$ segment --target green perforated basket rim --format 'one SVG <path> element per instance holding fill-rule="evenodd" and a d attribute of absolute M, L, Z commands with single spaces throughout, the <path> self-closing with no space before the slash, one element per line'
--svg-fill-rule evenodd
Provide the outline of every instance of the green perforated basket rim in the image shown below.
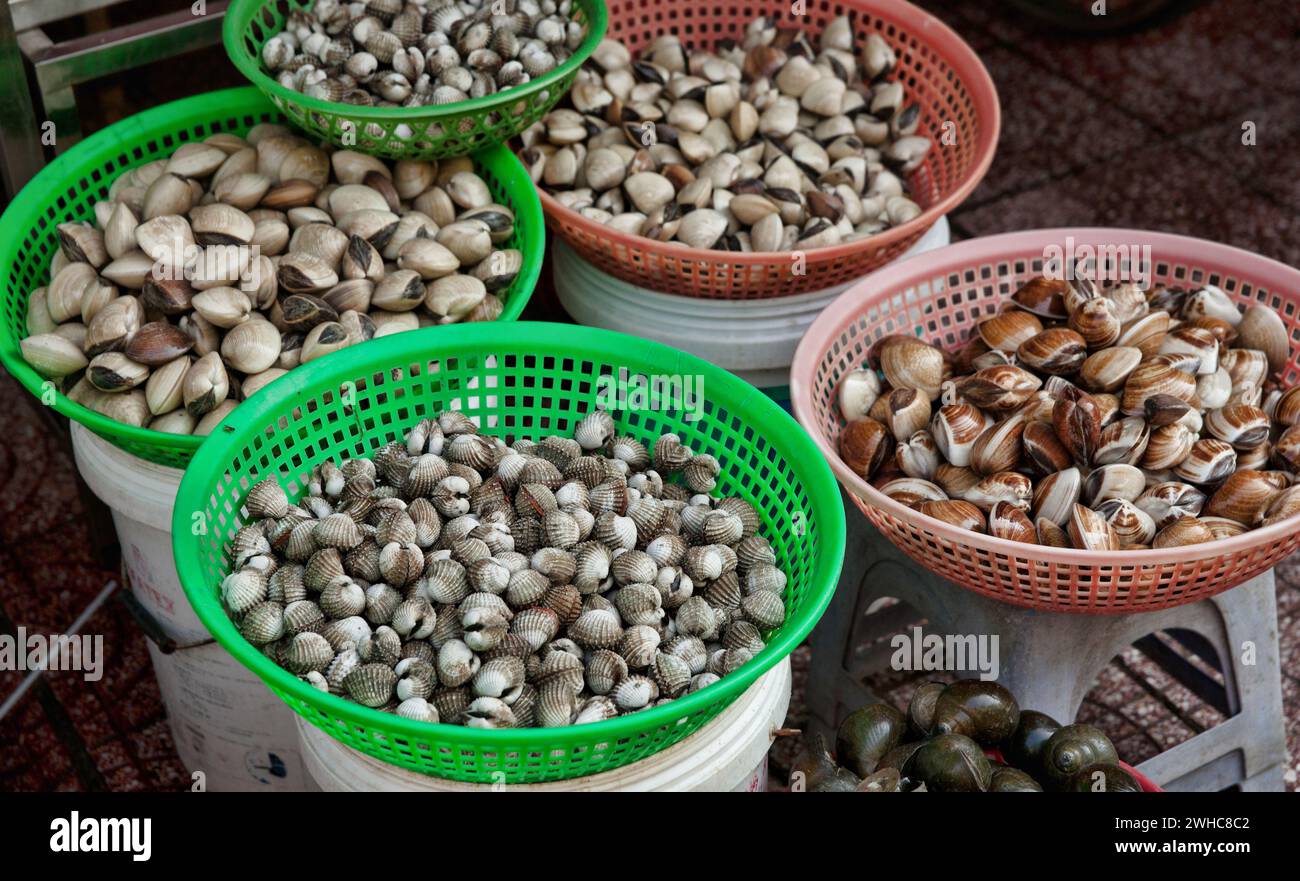
<path fill-rule="evenodd" d="M 59 412 L 134 455 L 162 465 L 183 468 L 202 441 L 201 437 L 164 433 L 119 423 L 68 399 L 54 384 L 47 392 L 44 378 L 25 362 L 18 344 L 26 335 L 27 300 L 32 290 L 48 282 L 49 265 L 58 246 L 55 227 L 64 221 L 93 220 L 93 202 L 106 198 L 110 184 L 125 171 L 170 153 L 186 141 L 205 138 L 216 132 L 244 133 L 257 123 L 286 121 L 272 103 L 254 87 L 244 86 L 183 99 L 134 115 L 92 135 L 52 161 L 22 189 L 0 219 L 0 266 L 6 267 L 0 330 L 0 363 L 36 396 L 54 394 L 51 405 Z M 516 321 L 532 294 L 541 271 L 545 247 L 544 220 L 533 183 L 519 160 L 505 147 L 493 147 L 474 155 L 477 167 L 486 174 L 497 198 L 505 196 L 516 217 L 516 233 L 509 245 L 523 252 L 522 270 L 504 296 L 504 310 L 498 321 Z"/>
<path fill-rule="evenodd" d="M 422 135 L 418 139 L 432 142 L 427 146 L 418 146 L 416 134 L 405 138 L 391 132 L 368 138 L 367 151 L 396 158 L 434 158 L 450 154 L 449 149 L 464 152 L 463 143 L 485 135 L 484 122 L 489 113 L 501 113 L 490 143 L 504 143 L 545 114 L 566 93 L 579 68 L 594 51 L 606 33 L 608 18 L 604 0 L 575 0 L 588 28 L 584 40 L 572 55 L 553 70 L 525 84 L 490 95 L 449 104 L 414 107 L 373 107 L 330 102 L 284 87 L 264 70 L 260 57 L 263 44 L 278 32 L 291 9 L 311 10 L 316 0 L 232 0 L 224 18 L 222 35 L 226 53 L 241 73 L 282 107 L 301 109 L 303 118 L 298 121 L 325 137 L 336 138 L 335 122 L 343 117 L 382 125 L 439 123 L 447 130 L 441 135 Z M 472 128 L 462 132 L 450 131 L 446 123 L 474 120 Z M 524 113 L 511 112 L 521 101 L 530 109 Z M 355 133 L 359 140 L 367 139 L 364 131 Z"/>
<path fill-rule="evenodd" d="M 658 737 L 651 752 L 665 748 L 703 725 L 796 647 L 820 619 L 836 586 L 844 553 L 845 517 L 838 487 L 824 458 L 794 419 L 759 390 L 714 365 L 661 344 L 613 332 L 566 325 L 523 322 L 506 325 L 461 325 L 434 337 L 420 331 L 380 339 L 352 359 L 322 359 L 292 373 L 246 400 L 204 443 L 183 477 L 174 509 L 173 538 L 178 576 L 198 616 L 216 640 L 304 717 L 344 743 L 392 763 L 437 776 L 488 782 L 537 782 L 601 772 L 645 756 L 632 747 L 621 752 L 592 747 Z M 483 431 L 524 437 L 566 430 L 588 409 L 592 398 L 572 383 L 573 370 L 593 369 L 588 378 L 625 368 L 632 374 L 703 376 L 706 414 L 699 420 L 613 411 L 619 430 L 653 433 L 672 425 L 693 426 L 683 438 L 699 452 L 726 453 L 726 443 L 738 450 L 731 462 L 723 455 L 719 491 L 757 499 L 762 493 L 780 512 L 755 504 L 781 565 L 791 575 L 786 591 L 787 619 L 756 658 L 714 684 L 664 705 L 607 721 L 567 728 L 489 730 L 416 722 L 323 693 L 274 663 L 242 637 L 219 603 L 218 585 L 228 567 L 228 538 L 243 521 L 239 498 L 254 481 L 274 473 L 292 496 L 300 495 L 306 473 L 319 461 L 396 439 L 419 418 L 435 414 L 451 397 L 476 398 L 480 415 L 498 414 L 501 423 L 531 421 Z M 351 415 L 339 390 L 372 377 L 380 402 L 366 404 L 357 390 Z M 407 366 L 418 366 L 424 397 L 386 379 Z M 441 767 L 417 760 L 414 743 L 443 756 Z M 465 385 L 465 379 L 496 374 L 499 384 Z M 471 361 L 461 376 L 456 365 L 461 358 Z M 205 523 L 204 535 L 193 535 L 195 522 Z M 294 448 L 310 453 L 294 462 Z M 574 406 L 557 407 L 554 397 Z M 429 370 L 431 360 L 446 368 Z"/>

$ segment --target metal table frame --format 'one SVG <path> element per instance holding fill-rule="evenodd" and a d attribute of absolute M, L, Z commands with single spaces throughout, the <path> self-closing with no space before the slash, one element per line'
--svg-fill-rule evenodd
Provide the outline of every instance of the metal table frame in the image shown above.
<path fill-rule="evenodd" d="M 228 0 L 202 0 L 178 11 L 162 14 L 75 39 L 55 43 L 42 28 L 52 22 L 113 6 L 121 0 L 0 0 L 0 175 L 9 199 L 43 166 L 46 158 L 42 137 L 46 121 L 54 124 L 53 154 L 61 152 L 83 138 L 73 88 L 112 73 L 133 69 L 218 43 Z M 32 72 L 32 90 L 27 89 L 27 68 Z"/>

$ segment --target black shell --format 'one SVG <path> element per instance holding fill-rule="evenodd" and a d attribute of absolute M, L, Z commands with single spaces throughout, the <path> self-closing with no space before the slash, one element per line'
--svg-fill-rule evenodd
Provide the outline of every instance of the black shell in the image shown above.
<path fill-rule="evenodd" d="M 1143 791 L 1137 780 L 1122 768 L 1114 764 L 1094 764 L 1082 770 L 1071 778 L 1065 789 L 1074 792 L 1139 792 Z"/>
<path fill-rule="evenodd" d="M 826 748 L 824 737 L 819 734 L 805 739 L 803 748 L 797 756 L 791 768 L 791 789 L 801 788 L 806 792 L 855 791 L 859 782 L 856 775 L 836 765 Z"/>
<path fill-rule="evenodd" d="M 992 779 L 989 792 L 1042 792 L 1043 788 L 1033 777 L 1019 769 L 1006 766 L 999 766 L 993 769 Z"/>
<path fill-rule="evenodd" d="M 920 740 L 898 745 L 881 759 L 877 767 L 877 772 L 888 769 L 895 769 L 904 775 L 900 783 L 900 791 L 908 791 L 920 785 L 920 781 L 914 780 L 906 775 L 906 769 L 911 758 L 914 754 L 925 742 Z"/>
<path fill-rule="evenodd" d="M 890 704 L 876 703 L 858 709 L 845 718 L 837 730 L 836 739 L 836 756 L 840 764 L 861 777 L 865 777 L 875 771 L 881 759 L 898 745 L 906 729 L 907 722 L 902 713 Z"/>
<path fill-rule="evenodd" d="M 1040 759 L 1043 746 L 1052 735 L 1063 726 L 1047 714 L 1031 710 L 1023 710 L 1016 729 L 1000 746 L 1003 757 L 1008 764 L 1036 775 L 1040 773 Z"/>
<path fill-rule="evenodd" d="M 932 730 L 935 734 L 962 734 L 985 746 L 994 746 L 1016 730 L 1020 715 L 1020 708 L 1013 695 L 998 683 L 979 680 L 961 680 L 948 686 L 940 693 L 935 702 Z"/>
<path fill-rule="evenodd" d="M 939 695 L 946 687 L 946 683 L 934 682 L 928 682 L 918 687 L 908 707 L 909 732 L 911 736 L 920 739 L 928 736 L 932 725 L 935 703 Z"/>
<path fill-rule="evenodd" d="M 1096 727 L 1085 724 L 1073 724 L 1061 728 L 1051 735 L 1042 748 L 1041 761 L 1043 781 L 1057 787 L 1063 787 L 1082 770 L 1097 764 L 1114 764 L 1119 760 L 1114 746 L 1106 735 Z"/>
<path fill-rule="evenodd" d="M 987 792 L 991 784 L 992 768 L 980 747 L 975 741 L 961 734 L 939 734 L 925 742 L 911 757 L 906 770 L 907 776 L 924 783 L 928 791 L 943 792 Z"/>

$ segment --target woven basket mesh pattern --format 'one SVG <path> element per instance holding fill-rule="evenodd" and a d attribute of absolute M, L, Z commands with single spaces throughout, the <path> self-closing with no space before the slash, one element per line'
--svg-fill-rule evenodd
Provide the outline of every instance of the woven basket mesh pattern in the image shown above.
<path fill-rule="evenodd" d="M 713 47 L 721 40 L 742 38 L 745 24 L 761 15 L 772 16 L 781 27 L 801 27 L 816 35 L 834 17 L 851 14 L 859 46 L 869 33 L 878 32 L 895 47 L 899 62 L 892 77 L 904 84 L 908 101 L 920 104 L 920 133 L 930 137 L 934 146 L 909 181 L 912 195 L 924 211 L 916 219 L 861 241 L 803 252 L 750 254 L 697 249 L 624 234 L 581 216 L 542 191 L 541 198 L 551 229 L 587 260 L 606 272 L 628 282 L 679 295 L 723 299 L 756 299 L 817 291 L 847 283 L 901 256 L 942 215 L 952 210 L 973 191 L 992 160 L 999 127 L 998 100 L 991 78 L 972 50 L 956 34 L 932 16 L 900 0 L 807 0 L 805 17 L 794 16 L 785 0 L 761 0 L 751 3 L 662 0 L 649 4 L 632 0 L 611 0 L 609 37 L 623 41 L 634 54 L 662 34 L 677 34 L 687 46 Z"/>
<path fill-rule="evenodd" d="M 911 334 L 953 351 L 964 342 L 977 323 L 999 311 L 1019 285 L 1043 272 L 1045 248 L 1061 248 L 1069 238 L 1084 246 L 1137 245 L 1139 265 L 1150 269 L 1154 282 L 1192 288 L 1216 284 L 1242 305 L 1259 302 L 1276 309 L 1291 337 L 1291 359 L 1278 378 L 1285 386 L 1300 381 L 1300 271 L 1248 252 L 1191 238 L 1141 231 L 1078 229 L 1009 234 L 966 242 L 909 260 L 851 288 L 816 320 L 798 349 L 792 371 L 792 396 L 796 413 L 868 519 L 910 557 L 946 579 L 987 596 L 1022 606 L 1055 611 L 1115 614 L 1162 609 L 1206 598 L 1250 579 L 1295 550 L 1300 540 L 1294 520 L 1225 540 L 1170 549 L 1096 553 L 1021 544 L 955 528 L 885 497 L 850 470 L 837 455 L 842 424 L 836 394 L 842 376 L 864 363 L 871 343 L 887 334 Z M 1149 261 L 1139 250 L 1149 245 Z"/>
<path fill-rule="evenodd" d="M 515 783 L 562 779 L 609 770 L 653 754 L 699 729 L 802 641 L 824 611 L 838 578 L 844 543 L 844 509 L 834 479 L 808 437 L 783 410 L 742 381 L 702 361 L 660 345 L 614 333 L 559 325 L 519 323 L 448 327 L 433 349 L 407 333 L 377 340 L 348 359 L 320 359 L 236 410 L 197 454 L 182 483 L 175 508 L 174 540 L 180 580 L 204 625 L 231 654 L 257 674 L 298 713 L 347 745 L 401 767 L 456 780 Z M 420 724 L 321 693 L 276 665 L 242 638 L 219 605 L 218 585 L 229 568 L 229 539 L 246 519 L 240 501 L 252 484 L 273 474 L 292 497 L 302 494 L 312 467 L 327 458 L 367 455 L 405 434 L 418 420 L 457 408 L 476 420 L 483 432 L 508 439 L 570 433 L 576 421 L 596 406 L 603 376 L 616 378 L 623 369 L 633 377 L 669 374 L 702 378 L 705 401 L 701 419 L 680 411 L 612 410 L 618 431 L 650 444 L 664 432 L 676 432 L 696 453 L 711 452 L 724 466 L 716 493 L 744 497 L 754 505 L 788 579 L 785 622 L 755 659 L 715 684 L 667 704 L 605 722 L 568 728 L 485 731 L 452 725 Z M 195 521 L 206 527 L 195 536 Z"/>

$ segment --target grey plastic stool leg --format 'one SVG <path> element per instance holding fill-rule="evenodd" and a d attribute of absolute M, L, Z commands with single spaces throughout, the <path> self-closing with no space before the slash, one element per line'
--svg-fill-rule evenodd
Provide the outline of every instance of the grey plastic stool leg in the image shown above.
<path fill-rule="evenodd" d="M 1084 616 L 1032 611 L 995 601 L 946 582 L 916 564 L 884 538 L 855 510 L 850 510 L 847 555 L 841 587 L 825 617 L 812 636 L 813 662 L 808 689 L 808 705 L 816 728 L 825 730 L 872 696 L 860 679 L 887 666 L 889 653 L 862 651 L 862 643 L 896 631 L 899 617 L 881 616 L 878 623 L 865 618 L 871 603 L 882 597 L 897 597 L 927 619 L 926 634 L 998 635 L 1000 647 L 999 680 L 1017 695 L 1022 704 L 1065 720 L 1072 720 L 1103 667 L 1133 642 L 1159 630 L 1186 629 L 1204 635 L 1219 655 L 1232 716 L 1219 725 L 1144 763 L 1141 770 L 1161 785 L 1177 789 L 1217 789 L 1239 783 L 1245 788 L 1279 788 L 1285 753 L 1274 585 L 1271 571 L 1215 598 L 1164 611 L 1120 616 Z M 1254 664 L 1242 663 L 1248 642 L 1253 645 Z"/>

